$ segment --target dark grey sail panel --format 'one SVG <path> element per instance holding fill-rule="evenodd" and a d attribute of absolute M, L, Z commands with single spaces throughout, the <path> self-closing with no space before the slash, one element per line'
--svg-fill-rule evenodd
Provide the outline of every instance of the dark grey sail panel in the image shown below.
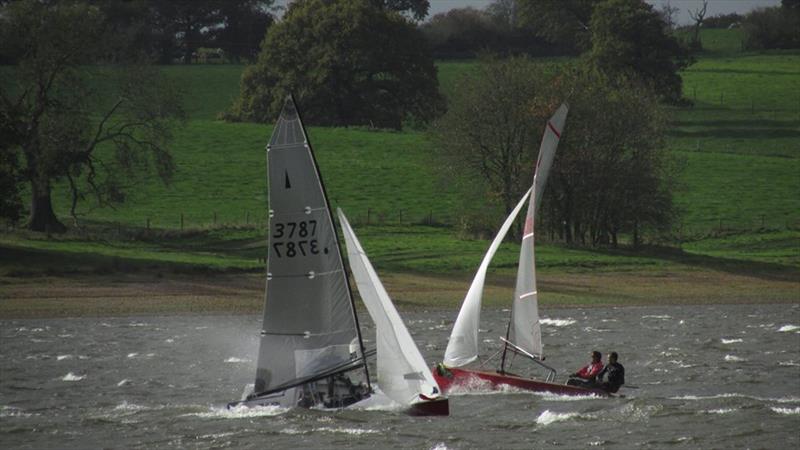
<path fill-rule="evenodd" d="M 266 391 L 329 371 L 361 356 L 357 327 L 350 291 L 342 263 L 337 237 L 315 161 L 293 101 L 288 98 L 268 145 L 269 200 L 270 206 L 267 286 L 255 388 L 256 392 Z"/>

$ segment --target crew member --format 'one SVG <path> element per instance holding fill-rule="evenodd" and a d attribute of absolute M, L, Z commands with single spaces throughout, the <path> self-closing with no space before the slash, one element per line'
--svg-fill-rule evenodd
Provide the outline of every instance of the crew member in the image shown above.
<path fill-rule="evenodd" d="M 601 361 L 603 355 L 597 350 L 591 352 L 591 362 L 577 372 L 570 375 L 570 378 L 567 383 L 569 385 L 591 388 L 596 387 L 595 377 L 603 370 L 603 365 Z"/>

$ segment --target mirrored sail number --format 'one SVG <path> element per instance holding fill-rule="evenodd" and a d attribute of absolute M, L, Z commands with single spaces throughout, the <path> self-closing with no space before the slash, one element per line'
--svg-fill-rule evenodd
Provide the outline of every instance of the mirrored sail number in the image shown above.
<path fill-rule="evenodd" d="M 275 223 L 273 228 L 275 233 L 272 236 L 273 243 L 272 244 L 276 256 L 280 258 L 285 257 L 292 258 L 298 256 L 306 256 L 310 254 L 318 254 L 321 250 L 316 238 L 317 220 L 295 222 Z M 326 254 L 328 249 L 322 249 Z"/>

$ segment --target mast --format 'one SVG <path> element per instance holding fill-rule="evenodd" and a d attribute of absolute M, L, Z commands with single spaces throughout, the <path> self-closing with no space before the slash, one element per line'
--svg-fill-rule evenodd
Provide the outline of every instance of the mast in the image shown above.
<path fill-rule="evenodd" d="M 345 278 L 348 291 L 353 318 L 355 322 L 359 345 L 360 353 L 363 360 L 363 368 L 365 373 L 367 384 L 371 391 L 371 384 L 364 345 L 359 321 L 355 305 L 352 289 L 349 280 L 349 275 L 347 267 L 344 263 L 341 252 L 338 251 L 339 261 L 345 273 Z M 311 151 L 313 164 L 319 179 L 319 181 L 327 207 L 328 216 L 331 221 L 335 235 L 339 236 L 339 231 L 331 213 L 331 208 L 324 182 L 316 160 Z M 298 116 L 305 141 L 310 150 L 312 147 L 303 123 L 301 113 L 295 102 L 292 93 L 288 96 L 293 105 Z"/>

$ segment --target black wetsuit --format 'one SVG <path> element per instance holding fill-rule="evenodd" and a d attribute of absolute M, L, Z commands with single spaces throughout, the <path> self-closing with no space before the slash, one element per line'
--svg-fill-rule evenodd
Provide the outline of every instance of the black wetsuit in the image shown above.
<path fill-rule="evenodd" d="M 614 393 L 618 391 L 620 387 L 625 383 L 624 378 L 624 366 L 617 362 L 607 364 L 597 376 L 597 380 L 601 381 L 604 375 L 608 375 L 608 381 L 602 383 L 601 385 L 604 390 Z"/>

